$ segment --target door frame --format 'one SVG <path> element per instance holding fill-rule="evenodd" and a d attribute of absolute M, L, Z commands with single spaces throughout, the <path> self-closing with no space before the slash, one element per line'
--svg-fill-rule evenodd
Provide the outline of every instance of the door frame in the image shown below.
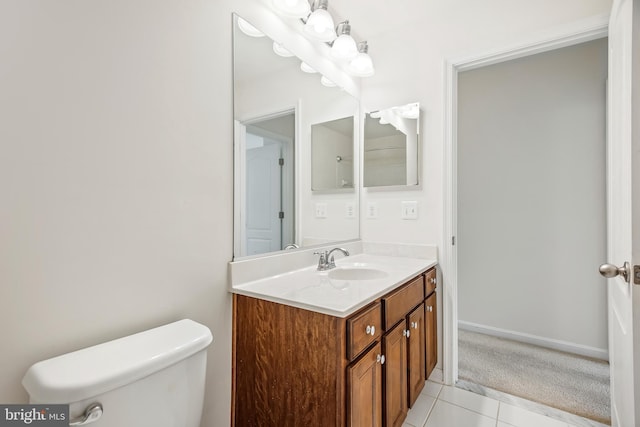
<path fill-rule="evenodd" d="M 443 179 L 444 183 L 443 236 L 442 259 L 441 264 L 443 284 L 442 336 L 443 342 L 443 379 L 445 384 L 454 385 L 458 378 L 458 285 L 457 281 L 458 271 L 456 238 L 457 232 L 457 87 L 458 73 L 532 55 L 602 38 L 608 36 L 608 15 L 601 15 L 590 19 L 563 26 L 523 41 L 502 48 L 460 58 L 445 59 L 444 67 L 445 89 L 444 98 L 444 158 Z"/>

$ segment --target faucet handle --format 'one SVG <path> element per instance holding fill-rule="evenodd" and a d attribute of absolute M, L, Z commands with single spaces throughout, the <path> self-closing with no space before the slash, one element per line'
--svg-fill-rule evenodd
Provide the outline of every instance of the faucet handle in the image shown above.
<path fill-rule="evenodd" d="M 321 251 L 317 252 L 314 252 L 315 255 L 319 255 L 319 258 L 317 270 L 322 271 L 326 270 L 327 268 L 327 258 L 328 254 L 327 251 Z"/>

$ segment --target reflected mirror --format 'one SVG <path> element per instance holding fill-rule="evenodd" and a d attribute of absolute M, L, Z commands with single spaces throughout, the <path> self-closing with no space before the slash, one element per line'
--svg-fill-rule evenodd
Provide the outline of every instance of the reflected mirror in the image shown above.
<path fill-rule="evenodd" d="M 413 103 L 405 105 L 367 113 L 365 118 L 364 135 L 363 173 L 364 187 L 399 186 L 418 185 L 419 116 L 419 103 Z"/>
<path fill-rule="evenodd" d="M 331 243 L 359 238 L 357 168 L 354 164 L 354 122 L 358 116 L 358 101 L 340 88 L 322 86 L 320 74 L 302 72 L 301 61 L 261 32 L 258 24 L 246 22 L 234 13 L 233 45 L 234 72 L 234 258 L 271 253 L 291 248 Z M 326 190 L 318 193 L 311 188 L 316 184 Z"/>
<path fill-rule="evenodd" d="M 312 190 L 317 191 L 346 190 L 353 191 L 354 183 L 354 164 L 353 160 L 354 146 L 354 117 L 348 117 L 312 125 L 311 130 L 312 156 Z"/>

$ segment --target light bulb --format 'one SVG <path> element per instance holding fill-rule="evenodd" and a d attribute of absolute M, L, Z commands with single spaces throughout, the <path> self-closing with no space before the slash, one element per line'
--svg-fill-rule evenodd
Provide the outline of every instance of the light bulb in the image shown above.
<path fill-rule="evenodd" d="M 348 20 L 338 24 L 337 32 L 338 36 L 333 43 L 330 51 L 332 56 L 337 59 L 353 59 L 358 53 L 358 47 L 354 39 L 350 36 L 351 27 Z"/>
<path fill-rule="evenodd" d="M 348 70 L 352 75 L 360 77 L 368 77 L 374 75 L 375 71 L 373 65 L 372 59 L 368 54 L 368 46 L 366 42 L 361 42 L 358 47 L 359 52 L 355 58 L 350 62 Z"/>
<path fill-rule="evenodd" d="M 321 84 L 326 87 L 335 87 L 336 85 L 335 83 L 326 77 L 322 75 L 321 80 Z"/>
<path fill-rule="evenodd" d="M 334 40 L 337 36 L 335 31 L 335 27 L 333 19 L 327 10 L 327 1 L 320 0 L 316 8 L 310 15 L 304 27 L 305 33 L 314 38 L 321 41 L 330 42 Z"/>
<path fill-rule="evenodd" d="M 300 68 L 303 72 L 308 73 L 316 73 L 317 71 L 306 63 L 304 62 L 302 62 L 300 66 Z"/>
<path fill-rule="evenodd" d="M 242 18 L 238 17 L 238 26 L 243 33 L 249 36 L 254 37 L 263 37 L 266 35 L 259 30 L 251 24 Z"/>
<path fill-rule="evenodd" d="M 273 44 L 273 51 L 278 55 L 284 57 L 291 57 L 295 55 L 285 48 L 280 44 L 274 41 Z"/>

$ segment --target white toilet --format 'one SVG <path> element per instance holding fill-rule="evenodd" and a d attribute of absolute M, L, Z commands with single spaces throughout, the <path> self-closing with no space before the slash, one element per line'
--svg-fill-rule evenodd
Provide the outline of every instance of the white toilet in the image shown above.
<path fill-rule="evenodd" d="M 70 404 L 70 425 L 89 425 L 93 427 L 199 427 L 202 413 L 204 395 L 206 367 L 206 349 L 213 339 L 209 328 L 191 320 L 185 319 L 153 329 L 39 362 L 30 367 L 22 382 L 30 397 L 30 404 Z"/>

